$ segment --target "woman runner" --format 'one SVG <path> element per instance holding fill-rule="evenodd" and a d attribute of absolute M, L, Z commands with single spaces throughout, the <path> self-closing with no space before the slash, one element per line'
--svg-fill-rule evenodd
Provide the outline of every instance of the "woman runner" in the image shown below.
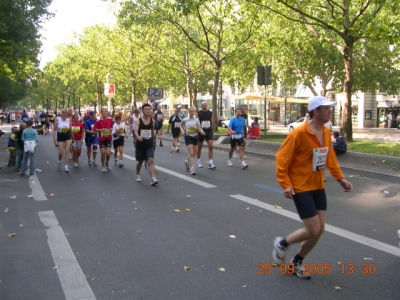
<path fill-rule="evenodd" d="M 81 154 L 81 151 L 83 143 L 83 136 L 84 127 L 83 123 L 79 121 L 79 116 L 78 114 L 74 114 L 72 118 L 72 121 L 71 126 L 73 138 L 72 147 L 73 159 L 74 163 L 74 167 L 77 168 L 79 164 L 79 158 Z"/>
<path fill-rule="evenodd" d="M 68 117 L 68 113 L 66 109 L 61 111 L 61 117 L 54 118 L 53 140 L 55 144 L 58 143 L 59 152 L 58 155 L 58 169 L 61 169 L 61 161 L 65 150 L 65 163 L 64 170 L 67 174 L 69 172 L 68 165 L 69 158 L 69 154 L 72 142 L 73 137 L 71 133 L 71 123 Z"/>

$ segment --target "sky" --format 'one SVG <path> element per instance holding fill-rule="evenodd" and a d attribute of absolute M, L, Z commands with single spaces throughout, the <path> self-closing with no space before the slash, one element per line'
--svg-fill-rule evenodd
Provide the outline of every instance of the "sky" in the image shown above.
<path fill-rule="evenodd" d="M 39 56 L 40 62 L 40 68 L 42 68 L 49 62 L 54 60 L 57 55 L 56 46 L 65 43 L 73 42 L 74 32 L 81 33 L 85 27 L 101 24 L 112 25 L 116 23 L 116 19 L 113 14 L 112 9 L 112 5 L 109 1 L 105 2 L 101 0 L 54 0 L 49 9 L 50 12 L 55 13 L 54 17 L 43 24 L 43 28 L 40 32 L 42 36 L 42 52 Z"/>

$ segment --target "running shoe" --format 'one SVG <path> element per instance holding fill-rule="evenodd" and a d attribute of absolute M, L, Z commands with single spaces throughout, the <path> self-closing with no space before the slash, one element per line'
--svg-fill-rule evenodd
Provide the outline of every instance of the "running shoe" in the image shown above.
<path fill-rule="evenodd" d="M 175 148 L 173 147 L 172 146 L 171 153 L 174 152 L 175 152 Z"/>
<path fill-rule="evenodd" d="M 108 163 L 105 165 L 108 171 L 109 171 L 110 173 L 111 169 Z"/>
<path fill-rule="evenodd" d="M 92 162 L 93 167 L 94 166 L 97 166 L 97 164 L 95 160 Z"/>
<path fill-rule="evenodd" d="M 142 181 L 140 175 L 136 175 L 135 178 L 136 182 L 141 182 Z"/>
<path fill-rule="evenodd" d="M 90 165 L 91 167 L 92 163 L 89 159 L 88 164 L 89 167 Z"/>
<path fill-rule="evenodd" d="M 284 239 L 281 237 L 276 237 L 274 240 L 274 246 L 272 254 L 274 262 L 278 265 L 281 265 L 283 262 L 284 264 L 287 249 L 280 245 L 280 242 Z"/>
<path fill-rule="evenodd" d="M 119 162 L 119 167 L 123 167 L 124 165 L 122 161 Z"/>
<path fill-rule="evenodd" d="M 305 279 L 311 279 L 311 277 L 309 273 L 305 273 L 304 268 L 302 265 L 302 261 L 300 261 L 296 263 L 293 262 L 293 259 L 291 259 L 290 263 L 294 265 L 294 274 L 300 278 Z"/>
<path fill-rule="evenodd" d="M 248 164 L 244 163 L 246 164 L 242 164 L 242 169 L 244 169 L 248 168 Z"/>
<path fill-rule="evenodd" d="M 216 169 L 216 167 L 213 163 L 209 163 L 208 166 L 209 169 Z"/>
<path fill-rule="evenodd" d="M 237 154 L 235 150 L 233 153 L 233 157 L 236 158 L 237 158 Z"/>
<path fill-rule="evenodd" d="M 229 167 L 232 167 L 232 163 L 229 159 L 228 162 L 229 163 L 227 163 Z"/>
<path fill-rule="evenodd" d="M 68 166 L 65 166 L 65 171 L 64 169 L 65 173 L 69 173 L 69 171 Z"/>
<path fill-rule="evenodd" d="M 78 163 L 74 163 L 74 167 L 77 168 L 78 167 Z"/>
<path fill-rule="evenodd" d="M 58 147 L 58 144 L 55 144 L 55 147 Z"/>
<path fill-rule="evenodd" d="M 61 170 L 61 161 L 58 161 L 58 166 L 57 164 L 59 170 L 60 168 Z"/>
<path fill-rule="evenodd" d="M 118 164 L 116 159 L 115 158 L 114 165 L 115 166 L 119 165 Z"/>
<path fill-rule="evenodd" d="M 159 146 L 162 147 L 163 147 L 163 144 L 160 142 Z"/>
<path fill-rule="evenodd" d="M 176 148 L 176 152 L 179 152 L 180 149 L 178 148 Z"/>
<path fill-rule="evenodd" d="M 150 185 L 152 186 L 156 186 L 154 185 L 158 184 L 158 181 L 154 176 L 151 180 Z"/>
<path fill-rule="evenodd" d="M 179 141 L 177 145 L 180 146 L 180 145 Z"/>
<path fill-rule="evenodd" d="M 189 164 L 188 160 L 186 160 L 184 161 L 186 169 L 188 172 L 189 170 Z"/>
<path fill-rule="evenodd" d="M 203 168 L 203 164 L 202 166 L 201 162 L 197 162 L 197 165 L 195 165 L 199 168 Z"/>
<path fill-rule="evenodd" d="M 196 175 L 194 167 L 191 167 L 190 170 L 190 175 Z"/>
<path fill-rule="evenodd" d="M 104 167 L 102 167 L 102 173 L 105 173 L 106 172 L 106 168 Z"/>

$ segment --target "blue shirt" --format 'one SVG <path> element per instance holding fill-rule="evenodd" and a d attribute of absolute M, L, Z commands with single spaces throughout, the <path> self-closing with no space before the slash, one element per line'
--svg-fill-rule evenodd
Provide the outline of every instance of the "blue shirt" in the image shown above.
<path fill-rule="evenodd" d="M 230 121 L 228 127 L 232 129 L 231 130 L 235 131 L 236 134 L 241 134 L 241 137 L 243 137 L 243 133 L 245 128 L 245 119 L 242 117 L 241 117 L 238 119 L 235 115 Z M 232 139 L 232 134 L 231 137 Z"/>
<path fill-rule="evenodd" d="M 34 141 L 38 142 L 39 139 L 37 133 L 36 129 L 27 128 L 23 131 L 22 136 L 22 141 Z"/>
<path fill-rule="evenodd" d="M 85 127 L 84 125 L 85 130 L 89 130 L 92 131 L 93 129 L 94 124 L 99 120 L 96 118 L 92 121 L 90 118 L 86 120 L 85 123 Z"/>

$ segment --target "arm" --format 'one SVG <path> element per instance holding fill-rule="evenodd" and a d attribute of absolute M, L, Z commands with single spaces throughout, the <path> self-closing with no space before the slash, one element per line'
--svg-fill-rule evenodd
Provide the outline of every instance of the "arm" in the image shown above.
<path fill-rule="evenodd" d="M 53 136 L 53 141 L 56 145 L 56 135 L 58 124 L 58 119 L 57 117 L 54 121 L 53 130 L 52 132 Z"/>
<path fill-rule="evenodd" d="M 276 173 L 277 179 L 284 191 L 285 198 L 293 199 L 292 196 L 294 194 L 293 187 L 292 183 L 290 178 L 288 169 L 292 162 L 294 153 L 296 152 L 296 139 L 294 135 L 288 135 L 286 139 L 276 154 Z"/>
<path fill-rule="evenodd" d="M 198 129 L 197 127 L 198 134 L 199 133 L 204 136 L 206 135 L 204 131 L 202 130 L 201 125 L 199 119 L 197 122 Z"/>
<path fill-rule="evenodd" d="M 139 119 L 135 121 L 135 135 L 138 141 L 142 141 L 143 139 L 139 134 L 139 129 L 140 123 Z"/>

